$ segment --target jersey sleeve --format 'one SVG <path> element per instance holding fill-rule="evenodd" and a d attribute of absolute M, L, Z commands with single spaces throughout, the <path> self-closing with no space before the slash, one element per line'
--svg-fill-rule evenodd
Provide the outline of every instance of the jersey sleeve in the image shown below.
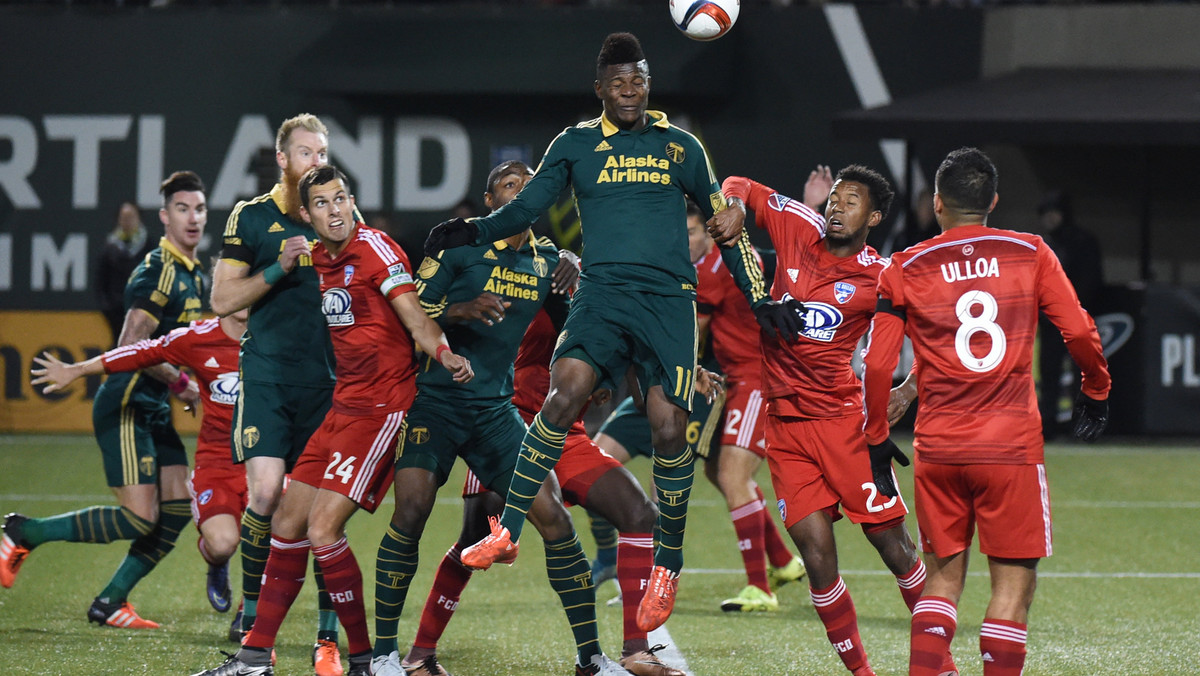
<path fill-rule="evenodd" d="M 739 198 L 745 203 L 748 209 L 754 212 L 756 226 L 766 229 L 777 248 L 782 241 L 799 238 L 801 245 L 805 246 L 824 238 L 824 217 L 800 201 L 783 195 L 771 188 L 745 177 L 730 176 L 723 182 L 722 190 L 728 199 Z"/>
<path fill-rule="evenodd" d="M 130 309 L 140 309 L 151 315 L 157 320 L 161 320 L 165 308 L 169 302 L 175 286 L 175 265 L 164 263 L 162 255 L 152 254 L 142 264 L 137 267 L 127 283 L 124 296 L 126 307 Z"/>
<path fill-rule="evenodd" d="M 169 338 L 177 332 L 184 332 L 186 328 L 180 328 L 166 335 L 153 340 L 142 340 L 130 345 L 122 346 L 104 353 L 101 362 L 107 374 L 135 371 L 169 361 L 166 355 L 165 346 Z"/>
<path fill-rule="evenodd" d="M 254 261 L 254 245 L 251 229 L 245 226 L 242 214 L 247 202 L 243 201 L 237 204 L 229 216 L 223 236 L 223 243 L 220 258 L 237 264 L 252 265 Z"/>
<path fill-rule="evenodd" d="M 491 242 L 514 235 L 524 230 L 536 220 L 540 214 L 554 204 L 570 179 L 571 160 L 569 153 L 569 128 L 558 135 L 550 144 L 535 174 L 513 200 L 487 216 L 475 219 L 474 223 L 478 229 L 476 243 Z"/>
<path fill-rule="evenodd" d="M 1111 382 L 1099 335 L 1092 317 L 1081 307 L 1075 291 L 1062 268 L 1061 263 L 1050 248 L 1043 242 L 1039 242 L 1037 254 L 1038 286 L 1041 311 L 1060 331 L 1072 358 L 1082 371 L 1081 390 L 1087 396 L 1100 400 L 1108 398 Z"/>
<path fill-rule="evenodd" d="M 456 250 L 441 251 L 436 257 L 426 257 L 418 270 L 415 285 L 421 306 L 428 316 L 444 328 L 446 323 L 447 294 L 455 276 L 453 255 Z"/>
<path fill-rule="evenodd" d="M 903 308 L 893 305 L 891 283 L 900 277 L 889 266 L 881 272 L 878 284 L 879 297 L 877 310 L 871 322 L 864 362 L 863 392 L 866 415 L 864 430 L 868 444 L 879 444 L 889 436 L 887 413 L 892 379 L 904 337 L 906 320 Z"/>
<path fill-rule="evenodd" d="M 413 277 L 409 260 L 402 248 L 389 237 L 383 235 L 373 242 L 369 251 L 372 258 L 369 279 L 389 301 L 403 294 L 416 291 L 416 283 Z M 382 251 L 374 247 L 381 247 Z"/>
<path fill-rule="evenodd" d="M 688 165 L 689 169 L 685 176 L 684 192 L 698 205 L 706 221 L 716 213 L 726 208 L 727 204 L 724 196 L 714 174 L 711 161 L 705 148 L 700 142 L 689 134 L 686 138 L 694 147 L 687 149 L 688 156 L 697 158 Z"/>

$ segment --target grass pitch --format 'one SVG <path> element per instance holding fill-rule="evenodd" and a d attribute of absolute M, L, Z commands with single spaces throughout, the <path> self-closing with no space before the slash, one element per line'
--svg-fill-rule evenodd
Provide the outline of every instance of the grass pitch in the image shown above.
<path fill-rule="evenodd" d="M 1200 612 L 1200 540 L 1194 532 L 1200 506 L 1200 451 L 1193 445 L 1140 445 L 1115 442 L 1097 446 L 1051 445 L 1046 454 L 1055 522 L 1055 555 L 1042 563 L 1030 627 L 1026 675 L 1065 676 L 1197 673 L 1200 668 Z M 233 650 L 225 637 L 231 615 L 214 613 L 204 596 L 205 567 L 195 549 L 195 529 L 183 533 L 176 550 L 135 590 L 131 598 L 143 616 L 163 624 L 158 631 L 131 631 L 96 627 L 85 622 L 85 610 L 121 560 L 128 545 L 48 544 L 33 552 L 12 589 L 0 591 L 0 660 L 5 674 L 188 674 L 221 662 L 220 649 Z M 698 479 L 688 522 L 686 564 L 675 612 L 666 627 L 692 673 L 699 675 L 845 674 L 812 608 L 803 582 L 779 590 L 780 612 L 742 616 L 721 613 L 719 603 L 746 584 L 724 501 L 710 485 Z M 518 565 L 475 575 L 440 646 L 442 662 L 456 676 L 573 674 L 573 646 L 565 618 L 545 578 L 542 552 L 536 531 L 527 528 Z M 96 504 L 116 504 L 104 484 L 98 454 L 90 437 L 0 436 L 0 513 L 15 511 L 41 517 Z M 837 527 L 842 572 L 857 607 L 861 632 L 873 665 L 882 676 L 907 672 L 908 618 L 895 584 L 856 527 L 843 520 Z M 438 560 L 459 532 L 461 467 L 443 491 L 422 542 L 421 563 L 400 625 L 401 639 L 411 639 Z M 964 676 L 983 673 L 976 642 L 988 594 L 985 559 L 975 553 L 952 648 Z M 278 675 L 311 674 L 309 657 L 315 633 L 316 599 L 310 580 L 285 623 L 278 644 Z M 349 539 L 365 572 L 368 614 L 372 612 L 373 559 L 391 504 L 374 516 L 359 514 L 350 522 Z M 610 656 L 620 650 L 620 609 L 601 603 L 616 592 L 610 582 L 598 591 L 601 640 Z M 583 513 L 574 511 L 587 551 L 593 550 Z M 904 495 L 911 496 L 911 471 L 899 470 Z M 648 463 L 637 460 L 631 468 L 638 476 L 649 475 Z M 770 486 L 764 466 L 759 482 Z"/>

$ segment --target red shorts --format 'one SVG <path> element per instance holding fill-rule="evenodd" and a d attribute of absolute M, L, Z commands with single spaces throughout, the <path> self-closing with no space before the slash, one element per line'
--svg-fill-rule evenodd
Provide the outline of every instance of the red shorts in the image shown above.
<path fill-rule="evenodd" d="M 239 521 L 248 503 L 248 490 L 244 465 L 235 465 L 231 462 L 227 465 L 199 465 L 189 476 L 188 487 L 191 498 L 191 512 L 197 528 L 211 517 L 221 514 L 229 514 Z"/>
<path fill-rule="evenodd" d="M 404 410 L 376 416 L 354 416 L 330 411 L 308 442 L 291 473 L 291 479 L 322 489 L 333 491 L 348 498 L 369 512 L 374 512 L 390 488 L 394 473 L 393 459 Z"/>
<path fill-rule="evenodd" d="M 724 409 L 724 425 L 721 446 L 736 446 L 750 450 L 761 458 L 766 458 L 766 403 L 759 387 L 745 382 L 729 382 Z"/>
<path fill-rule="evenodd" d="M 954 465 L 918 461 L 914 468 L 916 514 L 919 528 L 919 541 L 922 551 L 944 558 L 968 549 L 977 524 L 981 551 L 986 556 L 1017 559 L 1044 558 L 1052 554 L 1052 523 L 1045 469 L 1043 464 L 1016 465 L 984 464 Z"/>
<path fill-rule="evenodd" d="M 622 468 L 621 463 L 601 449 L 584 433 L 568 433 L 565 440 L 563 454 L 554 469 L 560 484 L 564 501 L 567 506 L 586 504 L 588 492 L 595 481 L 610 470 Z"/>
<path fill-rule="evenodd" d="M 816 511 L 839 506 L 852 522 L 862 524 L 878 524 L 905 517 L 907 510 L 901 497 L 888 498 L 879 494 L 873 482 L 861 413 L 828 419 L 808 419 L 768 416 L 766 435 L 768 450 L 767 458 L 780 511 L 785 527 L 789 527 Z"/>
<path fill-rule="evenodd" d="M 462 492 L 462 497 L 465 498 L 484 493 L 490 490 L 483 485 L 473 471 L 468 468 Z"/>

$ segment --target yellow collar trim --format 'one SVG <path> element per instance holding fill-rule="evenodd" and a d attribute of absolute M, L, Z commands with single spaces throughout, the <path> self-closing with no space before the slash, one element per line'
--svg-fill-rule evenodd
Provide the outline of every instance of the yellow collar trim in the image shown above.
<path fill-rule="evenodd" d="M 665 113 L 661 111 L 651 110 L 645 112 L 653 119 L 652 126 L 659 127 L 665 129 L 669 128 L 670 124 Z M 621 129 L 608 119 L 606 115 L 602 112 L 601 119 L 601 127 L 604 138 L 614 135 Z"/>
<path fill-rule="evenodd" d="M 182 263 L 183 263 L 189 272 L 193 270 L 201 264 L 198 260 L 187 257 L 165 237 L 161 237 L 159 242 L 159 246 L 168 252 Z"/>
<path fill-rule="evenodd" d="M 507 243 L 504 239 L 493 242 L 493 246 L 498 250 L 509 248 Z M 536 249 L 536 238 L 531 228 L 528 232 L 528 239 L 530 246 Z"/>
<path fill-rule="evenodd" d="M 271 199 L 276 205 L 280 212 L 286 215 L 287 213 L 287 206 L 284 197 L 282 184 L 276 183 L 269 193 L 268 193 Z"/>

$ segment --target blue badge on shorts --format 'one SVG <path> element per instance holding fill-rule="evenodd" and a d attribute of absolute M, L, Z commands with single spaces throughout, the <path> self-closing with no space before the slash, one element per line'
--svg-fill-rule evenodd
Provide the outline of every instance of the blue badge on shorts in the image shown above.
<path fill-rule="evenodd" d="M 211 500 L 213 493 L 213 489 L 208 489 L 199 495 L 197 499 L 198 504 L 203 505 L 207 504 Z"/>
<path fill-rule="evenodd" d="M 777 508 L 779 512 L 781 519 L 786 522 L 786 514 L 787 510 L 785 501 L 782 499 L 777 499 Z"/>

